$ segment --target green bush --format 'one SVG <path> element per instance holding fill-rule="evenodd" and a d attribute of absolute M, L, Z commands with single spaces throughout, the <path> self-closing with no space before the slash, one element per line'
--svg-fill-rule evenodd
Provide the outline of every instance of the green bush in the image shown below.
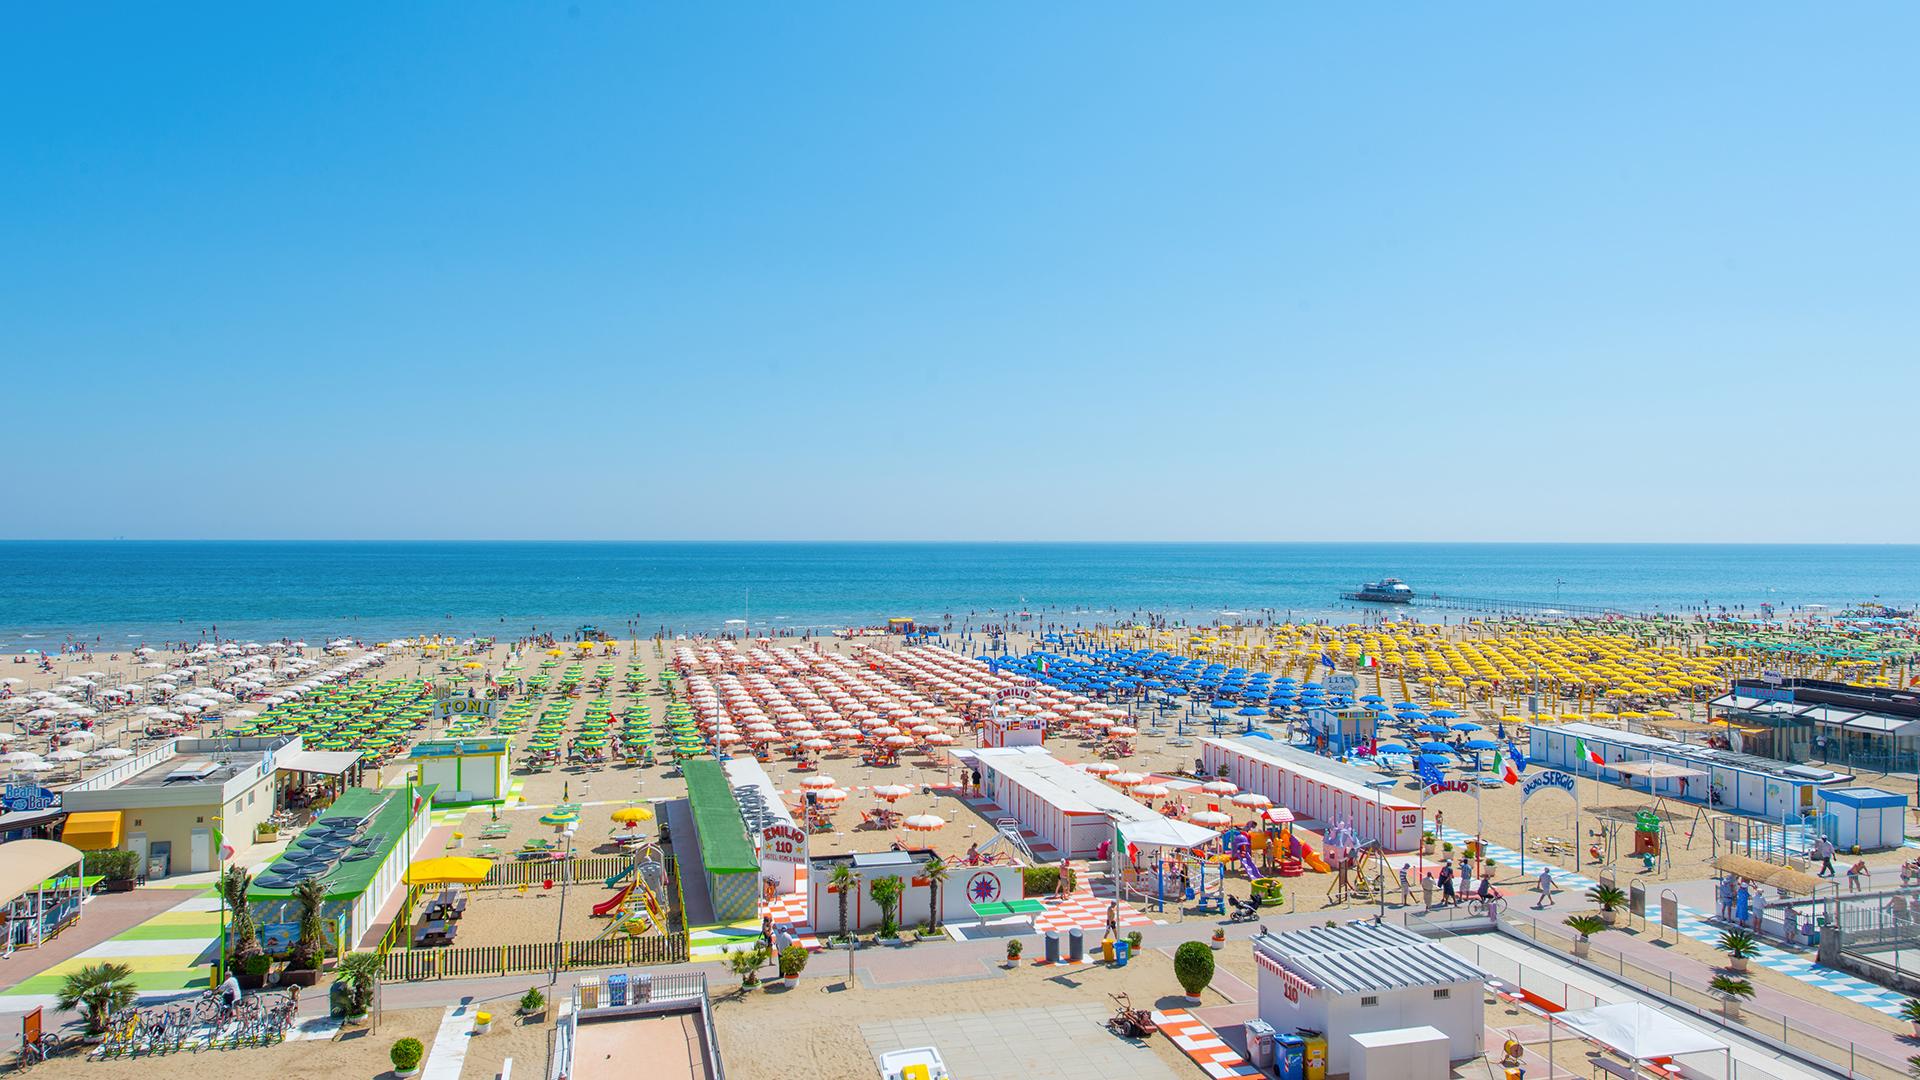
<path fill-rule="evenodd" d="M 1584 940 L 1610 928 L 1608 924 L 1597 915 L 1589 914 L 1568 916 L 1564 921 L 1565 925 L 1574 930 Z"/>
<path fill-rule="evenodd" d="M 1206 943 L 1198 941 L 1188 941 L 1178 947 L 1174 956 L 1174 969 L 1176 978 L 1188 996 L 1197 997 L 1209 984 L 1214 973 L 1215 963 L 1212 951 Z"/>
<path fill-rule="evenodd" d="M 1617 886 L 1608 884 L 1598 884 L 1587 890 L 1587 898 L 1598 905 L 1603 911 L 1612 912 L 1626 905 L 1628 898 L 1626 893 Z"/>
<path fill-rule="evenodd" d="M 1735 929 L 1722 932 L 1718 940 L 1717 948 L 1734 958 L 1750 958 L 1758 953 L 1759 943 L 1753 934 L 1743 930 Z"/>
<path fill-rule="evenodd" d="M 397 1071 L 409 1071 L 418 1067 L 423 1059 L 425 1050 L 420 1040 L 409 1036 L 396 1041 L 390 1051 L 390 1060 Z"/>
<path fill-rule="evenodd" d="M 264 976 L 272 969 L 273 958 L 264 953 L 255 953 L 242 958 L 237 962 L 240 973 L 254 977 Z"/>
<path fill-rule="evenodd" d="M 781 978 L 793 978 L 799 976 L 807 965 L 809 955 L 805 947 L 795 943 L 780 952 L 778 959 Z"/>
<path fill-rule="evenodd" d="M 1022 871 L 1023 887 L 1023 894 L 1028 897 L 1050 895 L 1058 890 L 1061 873 L 1060 868 L 1056 866 L 1024 867 Z"/>
<path fill-rule="evenodd" d="M 546 1000 L 540 990 L 536 987 L 529 989 L 519 1002 L 519 1010 L 526 1013 L 534 1012 L 543 1008 Z"/>
<path fill-rule="evenodd" d="M 1142 932 L 1136 930 L 1128 933 L 1127 938 L 1130 953 L 1136 953 L 1140 950 L 1143 940 L 1143 936 Z"/>
<path fill-rule="evenodd" d="M 137 876 L 138 858 L 134 852 L 116 849 L 90 852 L 86 853 L 83 863 L 83 874 L 90 875 L 98 874 L 109 880 L 119 881 L 132 880 Z"/>
<path fill-rule="evenodd" d="M 1711 991 L 1726 1000 L 1737 1001 L 1752 997 L 1754 993 L 1754 986 L 1748 980 L 1721 975 L 1713 978 L 1708 984 Z"/>

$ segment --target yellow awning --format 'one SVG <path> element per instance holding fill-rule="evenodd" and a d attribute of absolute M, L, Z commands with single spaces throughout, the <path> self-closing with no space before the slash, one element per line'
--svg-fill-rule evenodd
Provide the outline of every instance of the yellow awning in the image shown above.
<path fill-rule="evenodd" d="M 123 811 L 94 811 L 90 812 L 76 812 L 68 815 L 62 833 L 63 842 L 82 851 L 110 850 L 118 847 L 121 843 L 123 816 Z"/>
<path fill-rule="evenodd" d="M 410 885 L 459 884 L 476 885 L 484 881 L 493 865 L 488 859 L 468 857 L 449 856 L 429 859 L 414 863 L 407 870 L 406 883 Z"/>

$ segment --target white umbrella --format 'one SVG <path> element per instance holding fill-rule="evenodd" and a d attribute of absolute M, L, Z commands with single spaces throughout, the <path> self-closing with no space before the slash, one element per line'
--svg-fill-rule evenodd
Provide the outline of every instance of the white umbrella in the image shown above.
<path fill-rule="evenodd" d="M 123 748 L 113 747 L 107 747 L 93 751 L 92 756 L 105 759 L 115 760 L 127 758 L 132 756 L 132 752 Z"/>
<path fill-rule="evenodd" d="M 12 751 L 0 756 L 0 762 L 16 765 L 21 765 L 41 760 L 39 755 L 31 751 L 19 750 L 21 751 Z"/>
<path fill-rule="evenodd" d="M 75 761 L 83 759 L 85 755 L 80 751 L 69 748 L 62 748 L 47 755 L 47 760 L 58 761 Z"/>

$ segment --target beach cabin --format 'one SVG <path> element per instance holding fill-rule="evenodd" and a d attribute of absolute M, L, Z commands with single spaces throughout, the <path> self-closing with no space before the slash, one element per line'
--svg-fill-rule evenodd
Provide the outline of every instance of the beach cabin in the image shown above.
<path fill-rule="evenodd" d="M 1317 821 L 1323 829 L 1341 821 L 1349 825 L 1360 842 L 1377 842 L 1386 853 L 1413 852 L 1421 841 L 1421 806 L 1390 790 L 1392 779 L 1266 739 L 1239 737 L 1202 738 L 1201 770 L 1210 776 L 1222 776 L 1245 791 L 1266 795 L 1275 805 L 1289 808 L 1297 818 Z"/>
<path fill-rule="evenodd" d="M 1377 739 L 1378 714 L 1370 710 L 1358 708 L 1339 709 L 1322 706 L 1306 709 L 1307 727 L 1318 748 L 1334 753 L 1344 753 Z"/>
<path fill-rule="evenodd" d="M 980 746 L 985 747 L 1019 747 L 1044 745 L 1046 725 L 1042 718 L 1009 713 L 992 715 L 983 721 L 980 730 Z"/>
<path fill-rule="evenodd" d="M 1793 764 L 1728 750 L 1709 748 L 1587 723 L 1571 723 L 1554 726 L 1533 726 L 1529 732 L 1529 765 L 1548 767 L 1676 800 L 1708 804 L 1725 811 L 1762 817 L 1775 822 L 1810 817 L 1819 812 L 1815 793 L 1824 788 L 1845 786 L 1852 776 L 1809 765 Z M 1687 767 L 1691 772 L 1707 774 L 1702 778 L 1692 775 L 1669 778 L 1635 779 L 1593 763 L 1579 753 L 1582 744 L 1608 762 L 1663 762 Z"/>
<path fill-rule="evenodd" d="M 490 737 L 430 739 L 418 743 L 409 751 L 408 760 L 415 770 L 415 782 L 420 785 L 437 785 L 434 805 L 443 807 L 502 801 L 509 792 L 508 737 Z"/>
<path fill-rule="evenodd" d="M 982 773 L 982 792 L 1020 821 L 1021 826 L 1037 838 L 1033 845 L 1052 847 L 1053 853 L 1035 852 L 1045 858 L 1098 858 L 1104 844 L 1109 858 L 1117 855 L 1116 832 L 1131 826 L 1140 837 L 1164 835 L 1168 818 L 1091 774 L 1061 761 L 1037 746 L 982 748 L 968 755 Z M 1211 830 L 1176 822 L 1185 844 L 1197 845 L 1213 839 Z"/>
<path fill-rule="evenodd" d="M 1821 822 L 1823 834 L 1843 853 L 1857 847 L 1863 851 L 1875 851 L 1901 847 L 1905 839 L 1905 825 L 1909 800 L 1908 795 L 1866 787 L 1845 787 L 1818 790 L 1817 795 L 1822 809 Z"/>
<path fill-rule="evenodd" d="M 1353 1036 L 1423 1027 L 1442 1033 L 1446 1060 L 1457 1062 L 1478 1057 L 1484 1048 L 1484 986 L 1489 975 L 1452 952 L 1394 923 L 1357 922 L 1258 935 L 1252 942 L 1258 974 L 1258 1018 L 1285 1034 L 1300 1029 L 1326 1033 L 1321 1075 L 1350 1074 L 1370 1049 L 1364 1042 L 1356 1045 Z M 1310 1044 L 1306 1073 L 1315 1074 Z"/>
<path fill-rule="evenodd" d="M 720 763 L 709 760 L 687 760 L 682 767 L 688 790 L 687 806 L 696 835 L 699 858 L 715 919 L 724 923 L 756 917 L 761 885 L 759 857 L 755 841 L 749 837 L 741 806 Z M 683 837 L 675 837 L 675 844 L 685 843 Z"/>
<path fill-rule="evenodd" d="M 432 790 L 411 787 L 346 790 L 273 861 L 261 870 L 249 891 L 250 905 L 258 920 L 261 939 L 273 953 L 282 951 L 298 939 L 300 908 L 294 894 L 300 881 L 313 876 L 322 881 L 326 896 L 320 913 L 330 935 L 347 949 L 376 922 L 384 906 L 404 887 L 405 874 L 431 827 Z"/>

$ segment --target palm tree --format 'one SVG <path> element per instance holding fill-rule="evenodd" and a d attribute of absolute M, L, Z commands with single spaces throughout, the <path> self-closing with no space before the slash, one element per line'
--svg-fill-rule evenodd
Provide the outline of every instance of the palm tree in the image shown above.
<path fill-rule="evenodd" d="M 346 986 L 344 1006 L 348 1016 L 363 1015 L 369 1011 L 374 987 L 383 963 L 383 958 L 376 952 L 353 952 L 342 957 L 336 971 L 337 980 Z"/>
<path fill-rule="evenodd" d="M 930 929 L 939 930 L 941 923 L 941 893 L 944 882 L 948 879 L 950 872 L 948 865 L 936 853 L 921 867 L 921 874 L 928 880 L 930 892 L 930 913 L 928 923 Z"/>
<path fill-rule="evenodd" d="M 325 929 L 320 911 L 326 899 L 325 887 L 320 879 L 310 877 L 300 882 L 294 890 L 293 897 L 300 906 L 299 937 L 290 957 L 290 967 L 299 970 L 314 970 L 320 967 L 326 950 Z"/>
<path fill-rule="evenodd" d="M 860 874 L 848 863 L 841 863 L 836 865 L 829 879 L 829 884 L 838 893 L 839 936 L 844 939 L 849 935 L 849 903 L 851 896 L 860 883 Z"/>
<path fill-rule="evenodd" d="M 65 976 L 57 995 L 57 1007 L 62 1010 L 81 1009 L 84 1015 L 88 1035 L 97 1035 L 106 1032 L 111 1016 L 131 1006 L 137 997 L 130 966 L 122 963 L 104 962 L 83 967 Z"/>
<path fill-rule="evenodd" d="M 247 896 L 251 883 L 251 873 L 239 866 L 232 866 L 221 875 L 219 885 L 230 914 L 230 931 L 233 942 L 230 966 L 237 967 L 239 962 L 250 956 L 261 952 L 256 921 L 247 904 Z"/>

